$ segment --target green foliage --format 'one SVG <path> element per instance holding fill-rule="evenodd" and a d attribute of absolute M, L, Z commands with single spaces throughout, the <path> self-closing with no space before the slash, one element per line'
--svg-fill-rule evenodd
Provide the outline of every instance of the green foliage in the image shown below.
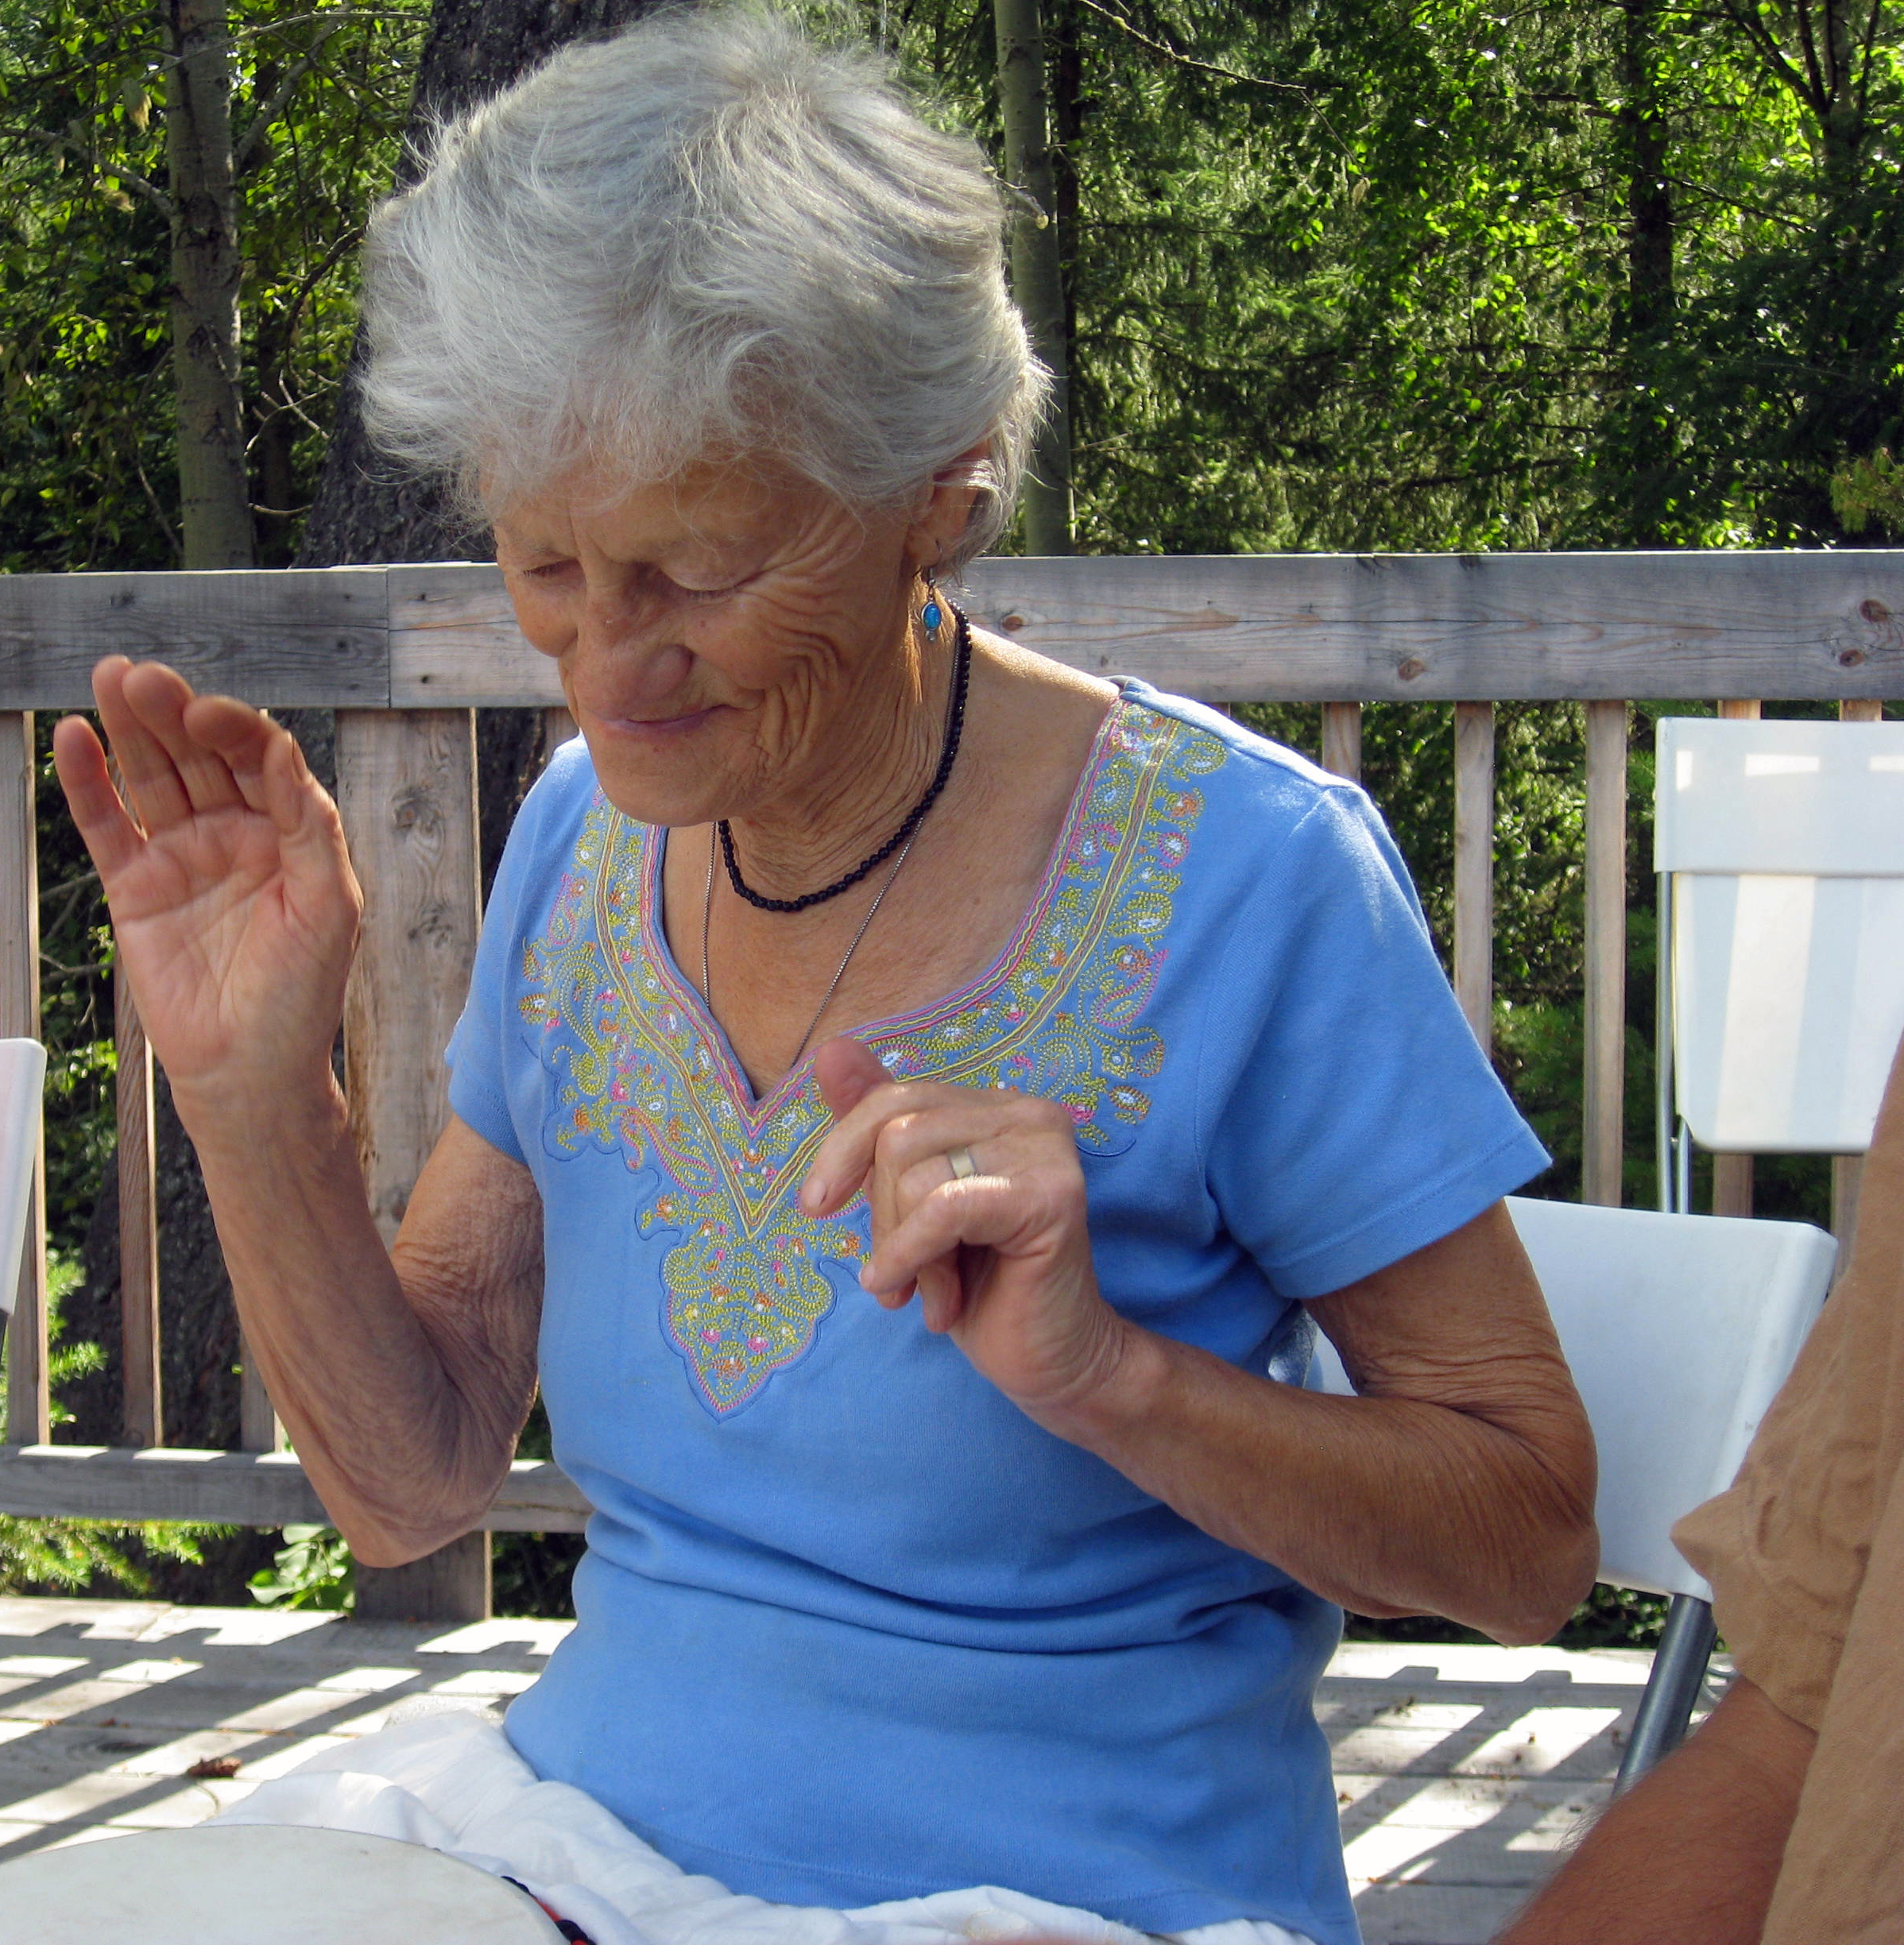
<path fill-rule="evenodd" d="M 0 0 L 0 570 L 168 567 L 177 564 L 174 434 L 170 416 L 169 241 L 164 134 L 168 69 L 160 9 L 58 0 L 45 6 Z M 234 139 L 242 210 L 244 393 L 261 559 L 288 561 L 315 477 L 354 327 L 355 249 L 372 199 L 388 188 L 428 7 L 420 2 L 363 10 L 335 0 L 289 7 L 267 0 L 232 0 L 236 63 Z"/>
<path fill-rule="evenodd" d="M 275 1553 L 273 1566 L 254 1574 L 248 1583 L 253 1599 L 264 1606 L 289 1609 L 350 1612 L 355 1606 L 354 1562 L 344 1541 L 335 1528 L 317 1525 L 290 1525 L 281 1529 L 285 1546 Z"/>
<path fill-rule="evenodd" d="M 1858 535 L 1875 526 L 1893 535 L 1904 535 L 1904 468 L 1898 467 L 1888 449 L 1881 449 L 1873 455 L 1854 460 L 1833 476 L 1831 484 L 1831 501 L 1847 533 Z"/>
<path fill-rule="evenodd" d="M 1835 79 L 1814 70 L 1826 0 L 1715 10 L 1666 1 L 1505 8 L 1475 0 L 1431 0 L 1407 9 L 1327 0 L 1264 8 L 1243 0 L 1046 0 L 1074 326 L 1074 443 L 1082 543 L 1091 551 L 1816 543 L 1842 534 L 1829 482 L 1844 462 L 1895 438 L 1904 420 L 1904 202 L 1894 134 L 1904 98 L 1896 0 L 1877 0 Z M 917 1 L 899 16 L 876 9 L 911 64 L 964 118 L 991 133 L 989 9 Z"/>
<path fill-rule="evenodd" d="M 158 1561 L 202 1565 L 203 1542 L 227 1529 L 201 1525 L 150 1522 L 144 1524 L 0 1516 L 0 1595 L 49 1592 L 84 1595 L 107 1590 L 144 1595 L 154 1591 L 150 1566 Z M 104 1359 L 99 1345 L 67 1342 L 60 1309 L 82 1280 L 78 1262 L 55 1252 L 48 1254 L 48 1383 L 53 1393 L 51 1416 L 55 1426 L 72 1419 L 56 1395 L 60 1386 L 99 1369 Z M 0 1351 L 0 1392 L 5 1391 L 6 1353 Z"/>

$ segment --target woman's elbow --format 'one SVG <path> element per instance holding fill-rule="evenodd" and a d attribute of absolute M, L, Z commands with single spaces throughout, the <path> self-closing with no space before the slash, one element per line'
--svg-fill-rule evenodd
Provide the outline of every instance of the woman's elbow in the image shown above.
<path fill-rule="evenodd" d="M 405 1566 L 421 1559 L 481 1526 L 490 1502 L 487 1496 L 480 1502 L 453 1506 L 441 1502 L 429 1506 L 377 1507 L 363 1505 L 334 1510 L 332 1518 L 354 1559 L 364 1566 L 383 1569 Z"/>
<path fill-rule="evenodd" d="M 1597 1529 L 1589 1513 L 1550 1529 L 1530 1543 L 1530 1551 L 1504 1589 L 1511 1597 L 1477 1624 L 1490 1638 L 1504 1646 L 1538 1646 L 1552 1639 L 1589 1592 L 1596 1578 L 1600 1551 Z"/>

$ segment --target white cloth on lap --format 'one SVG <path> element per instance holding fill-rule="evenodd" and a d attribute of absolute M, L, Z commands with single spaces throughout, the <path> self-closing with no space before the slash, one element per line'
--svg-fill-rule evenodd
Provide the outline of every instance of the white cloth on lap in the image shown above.
<path fill-rule="evenodd" d="M 956 1890 L 844 1912 L 779 1904 L 731 1893 L 712 1878 L 688 1874 L 660 1855 L 586 1793 L 564 1784 L 538 1781 L 492 1716 L 457 1708 L 403 1717 L 382 1730 L 314 1757 L 288 1776 L 267 1781 L 213 1823 L 308 1826 L 350 1831 L 425 1845 L 517 1881 L 600 1945 L 944 1945 L 1048 1935 L 1093 1945 L 1144 1945 L 1146 1935 L 1093 1915 L 993 1886 Z M 1233 1921 L 1178 1934 L 1185 1945 L 1309 1945 L 1307 1941 L 1271 1923 Z"/>

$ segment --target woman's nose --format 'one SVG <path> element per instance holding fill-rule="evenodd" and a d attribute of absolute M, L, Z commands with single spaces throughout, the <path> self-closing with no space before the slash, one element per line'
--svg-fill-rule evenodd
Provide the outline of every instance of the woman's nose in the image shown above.
<path fill-rule="evenodd" d="M 619 713 L 635 713 L 640 706 L 662 702 L 676 691 L 688 675 L 693 653 L 678 640 L 660 604 L 640 602 L 615 594 L 598 597 L 592 594 L 584 601 L 567 662 L 571 681 L 580 688 L 613 696 Z"/>

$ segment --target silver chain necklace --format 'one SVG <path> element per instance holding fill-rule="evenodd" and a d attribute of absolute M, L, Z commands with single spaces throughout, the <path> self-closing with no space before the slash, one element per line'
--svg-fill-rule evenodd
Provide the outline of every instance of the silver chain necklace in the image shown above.
<path fill-rule="evenodd" d="M 788 1065 L 788 1070 L 797 1065 L 832 1000 L 847 968 L 886 895 L 907 860 L 917 837 L 916 830 L 906 841 L 863 917 Z M 709 949 L 712 898 L 719 854 L 718 832 L 711 832 L 704 899 L 701 960 L 701 997 L 711 1019 L 712 1015 Z"/>
<path fill-rule="evenodd" d="M 946 706 L 946 721 L 939 770 L 934 784 L 918 808 L 917 818 L 842 956 L 821 1001 L 788 1065 L 788 1072 L 799 1063 L 832 1001 L 848 966 L 914 846 L 925 814 L 940 792 L 958 746 L 970 656 L 969 631 L 963 614 L 954 609 L 958 619 L 958 636 Z M 701 948 L 700 996 L 710 1019 L 712 1015 L 709 945 L 712 902 L 717 866 L 721 856 L 722 826 L 718 820 L 710 828 L 710 851 L 704 894 Z"/>

